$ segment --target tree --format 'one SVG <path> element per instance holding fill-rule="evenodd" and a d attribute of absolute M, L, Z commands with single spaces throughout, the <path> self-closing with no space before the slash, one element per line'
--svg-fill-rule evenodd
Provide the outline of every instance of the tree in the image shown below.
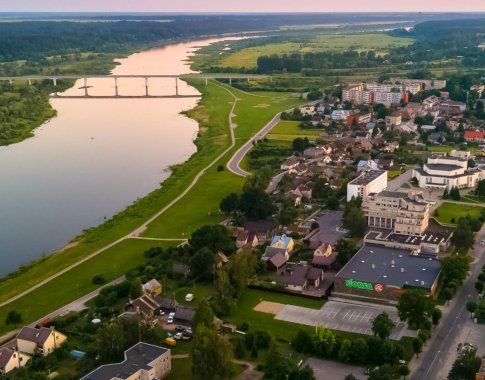
<path fill-rule="evenodd" d="M 435 306 L 433 298 L 427 296 L 427 294 L 422 290 L 418 289 L 416 290 L 410 290 L 403 294 L 401 296 L 397 306 L 399 318 L 403 321 L 407 321 L 410 327 L 415 328 L 423 327 L 423 322 L 431 317 Z"/>
<path fill-rule="evenodd" d="M 192 328 L 196 331 L 199 326 L 204 326 L 210 328 L 214 327 L 214 314 L 212 309 L 207 300 L 203 299 L 199 304 L 196 310 L 192 323 Z"/>
<path fill-rule="evenodd" d="M 475 194 L 480 197 L 485 197 L 485 179 L 483 179 L 478 181 L 477 186 L 475 190 Z"/>
<path fill-rule="evenodd" d="M 473 314 L 477 311 L 478 307 L 478 304 L 474 302 L 471 301 L 466 303 L 467 311 L 471 312 L 470 313 L 471 317 L 473 317 Z"/>
<path fill-rule="evenodd" d="M 349 230 L 352 236 L 357 237 L 362 237 L 367 229 L 367 221 L 361 207 L 362 200 L 359 198 L 356 200 L 352 200 L 347 203 L 343 215 L 342 220 L 342 224 L 345 229 Z"/>
<path fill-rule="evenodd" d="M 449 303 L 449 301 L 453 298 L 454 294 L 453 290 L 449 287 L 445 287 L 441 292 L 444 299 Z"/>
<path fill-rule="evenodd" d="M 195 254 L 191 259 L 190 263 L 191 267 L 191 275 L 198 280 L 201 281 L 209 282 L 213 280 L 214 268 L 214 263 L 215 257 L 213 252 L 209 248 L 205 247 L 198 250 Z"/>
<path fill-rule="evenodd" d="M 115 318 L 108 324 L 103 325 L 99 330 L 98 335 L 98 341 L 103 343 L 99 345 L 99 352 L 101 359 L 105 361 L 118 360 L 122 355 L 124 348 L 124 343 L 125 339 L 124 334 L 124 329 L 121 320 Z"/>
<path fill-rule="evenodd" d="M 229 230 L 223 225 L 218 224 L 216 225 L 206 225 L 193 232 L 189 242 L 195 253 L 203 248 L 209 248 L 213 253 L 221 251 L 228 255 L 235 250 L 235 244 Z"/>
<path fill-rule="evenodd" d="M 241 209 L 247 217 L 252 219 L 263 220 L 274 213 L 276 209 L 270 196 L 266 192 L 265 190 L 256 188 L 250 188 L 245 190 L 241 198 L 240 205 Z"/>
<path fill-rule="evenodd" d="M 293 348 L 298 352 L 306 354 L 308 353 L 312 353 L 313 349 L 312 338 L 310 334 L 307 331 L 303 330 L 299 330 L 296 335 L 293 339 L 291 343 Z"/>
<path fill-rule="evenodd" d="M 339 208 L 339 200 L 336 195 L 332 195 L 327 198 L 326 207 L 331 210 L 338 210 Z"/>
<path fill-rule="evenodd" d="M 281 210 L 279 216 L 279 220 L 282 225 L 285 226 L 291 225 L 295 220 L 298 214 L 297 210 L 294 206 L 293 204 L 286 204 Z"/>
<path fill-rule="evenodd" d="M 225 268 L 221 268 L 216 271 L 216 278 L 215 285 L 216 293 L 214 305 L 217 313 L 223 315 L 230 315 L 233 303 L 233 295 L 234 289 L 232 288 L 228 273 Z"/>
<path fill-rule="evenodd" d="M 395 326 L 395 323 L 391 320 L 386 312 L 383 312 L 376 316 L 372 322 L 372 330 L 374 334 L 382 339 L 388 339 L 392 330 Z"/>
<path fill-rule="evenodd" d="M 296 365 L 292 364 L 293 369 L 289 372 L 287 379 L 290 380 L 315 380 L 314 372 L 312 368 L 311 367 L 307 365 L 301 369 L 299 369 Z"/>
<path fill-rule="evenodd" d="M 469 380 L 475 379 L 475 374 L 479 371 L 481 364 L 481 359 L 476 356 L 476 350 L 469 350 L 456 360 L 453 365 L 448 375 L 448 380 Z"/>
<path fill-rule="evenodd" d="M 237 255 L 234 255 L 230 261 L 227 266 L 228 274 L 229 274 L 230 284 L 233 290 L 233 297 L 239 298 L 247 287 L 250 278 L 255 275 L 256 271 L 256 267 L 257 257 L 249 252 L 245 252 Z"/>
<path fill-rule="evenodd" d="M 462 255 L 455 255 L 444 258 L 440 261 L 441 265 L 441 273 L 444 284 L 448 284 L 453 281 L 457 281 L 461 285 L 466 278 L 470 269 L 470 257 Z"/>
<path fill-rule="evenodd" d="M 131 281 L 130 290 L 130 297 L 131 299 L 135 299 L 141 296 L 142 292 L 142 284 L 140 278 L 136 278 Z"/>
<path fill-rule="evenodd" d="M 459 201 L 461 197 L 460 194 L 459 189 L 457 187 L 453 187 L 450 191 L 450 198 L 456 201 Z"/>
<path fill-rule="evenodd" d="M 432 322 L 434 326 L 436 326 L 438 325 L 440 320 L 442 316 L 442 313 L 440 309 L 436 308 L 435 308 L 432 313 Z"/>
<path fill-rule="evenodd" d="M 343 380 L 359 380 L 352 374 L 350 374 L 346 376 L 345 377 Z"/>
<path fill-rule="evenodd" d="M 413 350 L 417 357 L 419 357 L 419 353 L 421 353 L 423 344 L 423 342 L 420 337 L 415 337 L 412 342 L 413 348 Z"/>
<path fill-rule="evenodd" d="M 442 197 L 444 199 L 448 199 L 449 195 L 449 192 L 447 186 L 444 190 Z"/>
<path fill-rule="evenodd" d="M 374 370 L 372 370 L 368 378 L 370 380 L 394 380 L 396 377 L 396 371 L 393 367 L 388 364 L 385 364 Z"/>
<path fill-rule="evenodd" d="M 303 138 L 298 138 L 294 139 L 292 145 L 294 150 L 299 152 L 303 152 L 306 149 L 311 146 L 311 145 L 307 137 Z"/>
<path fill-rule="evenodd" d="M 367 342 L 362 338 L 358 338 L 352 341 L 352 358 L 355 362 L 360 363 L 364 363 L 366 362 L 369 350 Z"/>
<path fill-rule="evenodd" d="M 269 379 L 278 380 L 287 380 L 287 375 L 290 371 L 290 362 L 283 357 L 277 349 L 276 345 L 272 344 L 270 348 L 265 362 L 264 369 L 265 378 Z"/>
<path fill-rule="evenodd" d="M 339 239 L 336 243 L 335 249 L 337 253 L 336 261 L 339 266 L 343 267 L 354 255 L 358 250 L 355 244 L 352 240 L 344 239 Z"/>
<path fill-rule="evenodd" d="M 220 204 L 220 210 L 225 213 L 230 213 L 236 211 L 239 207 L 239 195 L 235 193 L 231 193 L 222 200 Z"/>
<path fill-rule="evenodd" d="M 231 344 L 219 336 L 215 328 L 209 328 L 200 324 L 194 334 L 192 354 L 192 372 L 195 379 L 206 380 L 229 378 L 232 373 L 232 354 L 233 350 Z"/>
<path fill-rule="evenodd" d="M 465 219 L 461 219 L 458 224 L 453 234 L 452 238 L 452 242 L 456 247 L 466 251 L 471 248 L 474 242 L 473 236 L 473 232 L 470 225 Z"/>
<path fill-rule="evenodd" d="M 476 281 L 478 282 L 475 282 L 475 288 L 480 295 L 483 292 L 484 288 L 484 282 L 480 281 Z"/>
<path fill-rule="evenodd" d="M 335 348 L 337 343 L 337 337 L 334 331 L 327 328 L 318 327 L 316 332 L 313 337 L 313 343 L 317 354 L 323 356 L 331 354 Z"/>
<path fill-rule="evenodd" d="M 409 370 L 408 366 L 404 365 L 400 365 L 398 368 L 398 372 L 400 376 L 403 376 L 403 380 L 405 380 L 408 375 L 410 374 L 410 370 Z"/>
<path fill-rule="evenodd" d="M 236 358 L 240 359 L 244 359 L 244 358 L 246 355 L 246 351 L 244 345 L 243 340 L 241 337 L 237 337 L 234 342 L 234 354 Z"/>
<path fill-rule="evenodd" d="M 20 325 L 23 321 L 21 314 L 15 310 L 10 310 L 12 311 L 9 311 L 6 317 L 5 322 L 6 325 Z"/>
<path fill-rule="evenodd" d="M 349 362 L 351 361 L 352 347 L 352 342 L 348 339 L 344 339 L 340 342 L 340 346 L 338 354 L 338 358 L 344 362 Z"/>

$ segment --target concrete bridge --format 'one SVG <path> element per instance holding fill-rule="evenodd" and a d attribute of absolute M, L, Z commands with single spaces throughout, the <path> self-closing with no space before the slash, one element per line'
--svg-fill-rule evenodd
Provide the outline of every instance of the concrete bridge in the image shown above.
<path fill-rule="evenodd" d="M 58 98 L 90 98 L 94 99 L 109 98 L 173 98 L 200 97 L 197 95 L 184 95 L 179 93 L 179 79 L 197 79 L 204 80 L 207 86 L 208 80 L 215 79 L 228 79 L 231 85 L 233 79 L 245 80 L 268 79 L 272 80 L 272 76 L 260 75 L 247 75 L 213 74 L 186 74 L 178 75 L 166 74 L 164 75 L 38 75 L 15 77 L 14 76 L 0 77 L 0 81 L 7 81 L 10 83 L 17 81 L 26 81 L 31 85 L 35 81 L 51 80 L 56 87 L 59 80 L 83 80 L 85 84 L 81 87 L 84 89 L 84 95 L 59 95 L 56 91 L 52 96 Z M 142 78 L 145 80 L 145 95 L 120 95 L 118 81 L 120 78 L 127 78 L 131 79 Z M 105 95 L 93 96 L 89 95 L 88 79 L 110 79 L 114 81 L 115 94 L 111 95 Z M 174 79 L 174 87 L 175 93 L 170 95 L 149 95 L 149 79 L 153 78 Z"/>

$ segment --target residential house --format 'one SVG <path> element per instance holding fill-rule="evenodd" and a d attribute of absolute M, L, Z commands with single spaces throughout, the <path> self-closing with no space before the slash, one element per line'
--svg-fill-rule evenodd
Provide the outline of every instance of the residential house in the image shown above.
<path fill-rule="evenodd" d="M 238 231 L 238 232 L 236 240 L 236 247 L 238 248 L 242 248 L 247 246 L 252 248 L 256 247 L 259 243 L 256 233 L 242 229 Z"/>
<path fill-rule="evenodd" d="M 384 170 L 389 170 L 393 165 L 394 167 L 394 162 L 392 158 L 391 159 L 387 159 L 383 158 L 378 160 L 378 168 Z"/>
<path fill-rule="evenodd" d="M 470 87 L 470 91 L 474 91 L 477 92 L 479 98 L 480 98 L 482 94 L 485 90 L 485 86 L 482 84 L 477 84 L 479 85 L 474 85 Z"/>
<path fill-rule="evenodd" d="M 320 145 L 316 147 L 311 147 L 304 150 L 303 155 L 306 157 L 311 159 L 321 157 L 325 155 L 325 152 Z"/>
<path fill-rule="evenodd" d="M 336 258 L 332 245 L 328 243 L 322 243 L 316 248 L 314 252 L 312 261 L 312 265 L 316 267 L 329 267 L 335 262 Z"/>
<path fill-rule="evenodd" d="M 174 274 L 181 275 L 184 277 L 188 277 L 190 274 L 191 268 L 189 265 L 178 263 L 174 263 L 172 266 L 172 271 Z"/>
<path fill-rule="evenodd" d="M 164 378 L 171 370 L 171 351 L 168 349 L 142 342 L 139 342 L 124 352 L 124 359 L 121 363 L 103 365 L 80 379 L 83 380 L 133 380 L 137 379 L 144 380 L 152 380 Z"/>
<path fill-rule="evenodd" d="M 146 283 L 142 286 L 144 294 L 148 295 L 152 297 L 156 297 L 162 293 L 162 287 L 160 283 L 155 279 L 153 279 Z"/>
<path fill-rule="evenodd" d="M 384 152 L 388 152 L 391 153 L 395 151 L 395 150 L 399 148 L 399 143 L 396 141 L 394 141 L 386 145 L 383 149 Z"/>
<path fill-rule="evenodd" d="M 294 156 L 291 156 L 293 157 L 289 157 L 283 164 L 282 162 L 281 167 L 280 165 L 281 170 L 289 170 L 294 168 L 299 165 L 300 161 L 300 159 Z"/>
<path fill-rule="evenodd" d="M 437 96 L 433 95 L 423 100 L 422 104 L 425 109 L 431 109 L 436 107 L 439 106 L 440 102 L 440 100 Z"/>
<path fill-rule="evenodd" d="M 277 282 L 281 283 L 289 290 L 297 292 L 302 292 L 308 288 L 309 286 L 317 288 L 323 283 L 324 273 L 322 269 L 309 266 L 302 266 L 298 265 L 291 268 L 289 272 L 277 279 Z"/>
<path fill-rule="evenodd" d="M 153 325 L 157 323 L 161 308 L 160 304 L 153 298 L 148 295 L 144 295 L 130 302 L 125 308 L 126 311 L 133 311 L 137 313 L 140 317 L 141 321 L 147 325 Z"/>
<path fill-rule="evenodd" d="M 21 367 L 25 366 L 30 359 L 30 356 L 27 355 L 15 350 L 5 347 L 0 348 L 0 376 L 5 376 L 13 370 Z"/>
<path fill-rule="evenodd" d="M 428 142 L 435 144 L 440 144 L 445 141 L 446 141 L 447 134 L 444 132 L 433 132 L 435 133 L 431 133 L 428 137 Z"/>
<path fill-rule="evenodd" d="M 396 112 L 391 115 L 387 116 L 386 115 L 385 122 L 387 127 L 390 128 L 400 125 L 402 122 L 402 114 L 398 112 Z"/>
<path fill-rule="evenodd" d="M 410 107 L 407 107 L 400 110 L 400 112 L 402 117 L 402 121 L 408 121 L 412 120 L 416 117 L 416 113 L 414 109 Z"/>
<path fill-rule="evenodd" d="M 284 270 L 285 267 L 288 260 L 286 258 L 282 253 L 277 253 L 266 261 L 267 263 L 267 268 L 269 271 L 273 271 L 279 273 Z"/>
<path fill-rule="evenodd" d="M 271 244 L 271 247 L 287 249 L 289 253 L 293 250 L 294 246 L 294 242 L 292 238 L 284 234 L 282 235 L 275 235 L 272 240 L 270 246 Z"/>
<path fill-rule="evenodd" d="M 334 120 L 338 121 L 347 120 L 347 118 L 350 114 L 350 111 L 341 109 L 337 110 L 334 110 L 331 115 L 331 119 Z"/>
<path fill-rule="evenodd" d="M 308 166 L 302 163 L 301 163 L 296 166 L 290 169 L 289 170 L 289 174 L 293 174 L 299 176 L 300 176 L 308 172 Z"/>
<path fill-rule="evenodd" d="M 158 297 L 154 300 L 160 305 L 160 309 L 166 313 L 169 313 L 175 311 L 176 307 L 176 303 L 174 299 L 172 298 L 166 298 Z"/>
<path fill-rule="evenodd" d="M 191 325 L 192 322 L 195 316 L 196 312 L 194 309 L 187 307 L 181 307 L 176 309 L 174 317 L 174 321 L 186 325 Z"/>
<path fill-rule="evenodd" d="M 265 250 L 265 252 L 261 258 L 263 261 L 267 261 L 274 256 L 279 253 L 283 254 L 286 260 L 289 260 L 289 253 L 288 249 L 285 248 L 281 248 L 277 247 L 267 246 Z"/>
<path fill-rule="evenodd" d="M 220 268 L 225 265 L 229 262 L 229 260 L 226 255 L 222 252 L 218 251 L 215 258 L 215 263 L 217 268 Z"/>
<path fill-rule="evenodd" d="M 277 226 L 276 222 L 270 220 L 262 221 L 252 221 L 248 220 L 246 223 L 245 228 L 247 231 L 255 233 L 260 244 L 261 244 L 268 240 L 276 230 Z"/>
<path fill-rule="evenodd" d="M 64 342 L 66 341 L 67 337 L 53 328 L 47 328 L 43 327 L 39 329 L 26 326 L 22 328 L 16 338 L 17 349 L 24 354 L 46 356 L 50 354 Z"/>
<path fill-rule="evenodd" d="M 485 141 L 485 132 L 478 130 L 473 131 L 467 130 L 466 132 L 465 130 L 464 136 L 465 140 L 469 142 L 473 142 L 484 143 Z"/>
<path fill-rule="evenodd" d="M 360 160 L 357 165 L 357 171 L 359 172 L 371 170 L 377 170 L 378 168 L 378 164 L 373 160 Z"/>

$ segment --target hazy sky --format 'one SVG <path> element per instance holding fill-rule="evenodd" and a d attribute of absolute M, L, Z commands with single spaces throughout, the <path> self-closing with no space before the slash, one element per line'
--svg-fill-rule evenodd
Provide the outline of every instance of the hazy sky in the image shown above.
<path fill-rule="evenodd" d="M 379 11 L 419 11 L 444 12 L 448 11 L 479 12 L 485 11 L 485 0 L 336 0 L 204 0 L 0 0 L 0 12 L 28 11 L 61 12 L 68 11 L 91 12 L 299 12 L 353 12 L 364 11 L 368 12 Z"/>

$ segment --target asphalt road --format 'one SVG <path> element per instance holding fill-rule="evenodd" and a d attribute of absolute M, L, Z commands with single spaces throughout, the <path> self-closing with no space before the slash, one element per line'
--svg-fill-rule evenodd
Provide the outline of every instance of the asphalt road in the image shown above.
<path fill-rule="evenodd" d="M 273 128 L 277 125 L 280 120 L 281 113 L 278 113 L 270 122 L 247 141 L 231 158 L 227 164 L 227 168 L 233 173 L 240 176 L 245 177 L 251 174 L 240 168 L 240 164 L 242 160 L 249 151 L 253 146 L 253 142 L 261 139 Z"/>
<path fill-rule="evenodd" d="M 426 351 L 421 355 L 419 365 L 412 373 L 410 377 L 411 380 L 420 380 L 439 379 L 438 374 L 449 356 L 456 353 L 456 343 L 466 322 L 469 317 L 469 313 L 466 309 L 466 303 L 470 300 L 475 298 L 476 292 L 474 285 L 483 265 L 485 264 L 485 248 L 479 244 L 481 240 L 485 240 L 485 225 L 476 236 L 477 243 L 471 253 L 475 261 L 471 264 L 471 273 L 451 302 L 449 311 L 433 333 L 433 337 L 426 347 Z"/>

